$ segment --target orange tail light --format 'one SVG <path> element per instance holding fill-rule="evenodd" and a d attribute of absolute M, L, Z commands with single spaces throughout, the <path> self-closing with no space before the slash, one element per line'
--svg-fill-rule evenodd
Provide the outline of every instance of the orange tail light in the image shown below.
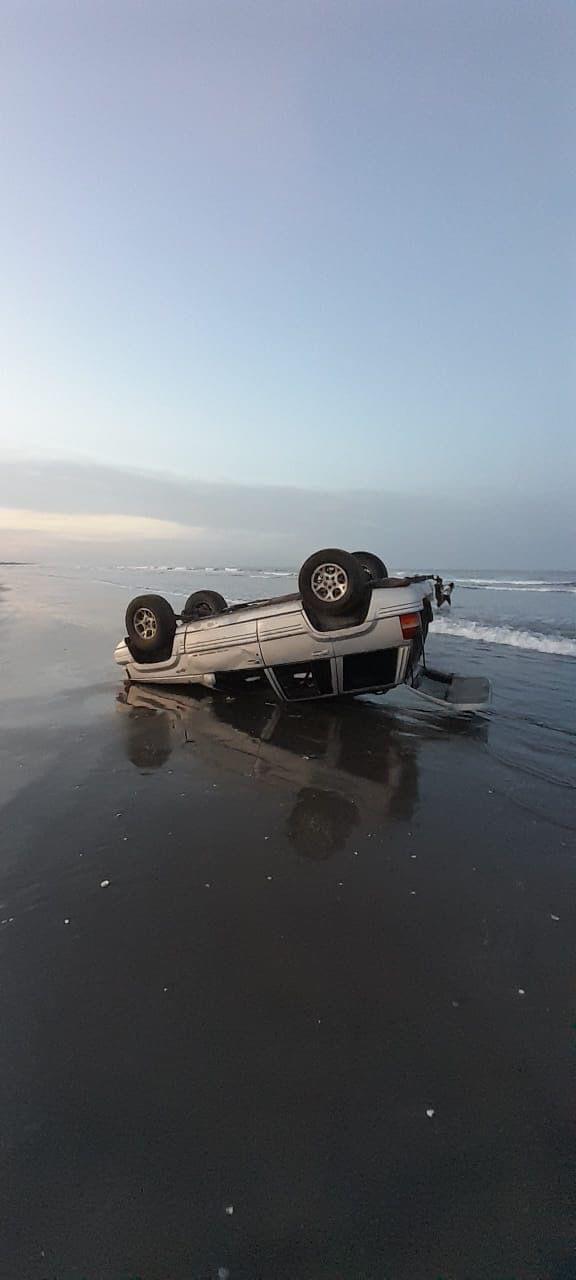
<path fill-rule="evenodd" d="M 419 613 L 416 612 L 412 613 L 400 614 L 400 621 L 402 632 L 404 639 L 412 639 L 417 636 L 421 629 L 421 617 Z"/>

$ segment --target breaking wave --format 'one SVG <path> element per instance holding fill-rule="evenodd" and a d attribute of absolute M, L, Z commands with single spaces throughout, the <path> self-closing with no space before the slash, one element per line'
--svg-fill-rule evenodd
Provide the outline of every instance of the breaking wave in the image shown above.
<path fill-rule="evenodd" d="M 505 625 L 488 625 L 472 621 L 436 618 L 431 626 L 432 633 L 453 636 L 474 641 L 509 646 L 519 649 L 563 656 L 576 657 L 576 639 L 554 634 L 549 635 L 510 627 Z"/>
<path fill-rule="evenodd" d="M 224 566 L 220 567 L 208 566 L 145 564 L 126 565 L 122 564 L 113 566 L 116 570 L 125 571 L 150 572 L 161 573 L 188 573 L 225 574 L 249 577 L 287 577 L 291 578 L 297 576 L 297 571 L 282 569 L 254 569 Z"/>
<path fill-rule="evenodd" d="M 512 591 L 576 593 L 576 578 L 558 579 L 516 579 L 477 577 L 460 577 L 454 574 L 444 574 L 446 580 L 452 576 L 456 586 L 461 589 Z M 223 574 L 242 577 L 263 578 L 293 578 L 297 576 L 298 569 L 275 568 L 251 568 L 232 566 L 217 566 L 154 564 L 121 564 L 110 566 L 121 571 L 130 571 L 164 573 L 190 573 Z M 394 570 L 398 576 L 404 576 L 404 570 Z"/>
<path fill-rule="evenodd" d="M 481 589 L 511 591 L 552 592 L 571 593 L 576 594 L 576 580 L 572 579 L 554 581 L 549 579 L 530 580 L 526 579 L 516 580 L 476 578 L 459 578 L 455 577 L 454 582 L 458 587 L 466 589 Z"/>

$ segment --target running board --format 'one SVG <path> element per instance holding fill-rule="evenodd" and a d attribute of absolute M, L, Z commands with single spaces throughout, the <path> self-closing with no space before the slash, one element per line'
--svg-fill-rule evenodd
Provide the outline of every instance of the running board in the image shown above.
<path fill-rule="evenodd" d="M 444 673 L 434 668 L 421 668 L 416 674 L 411 689 L 420 695 L 453 710 L 464 711 L 476 711 L 485 709 L 490 700 L 491 694 L 490 682 L 486 677 L 462 676 Z"/>

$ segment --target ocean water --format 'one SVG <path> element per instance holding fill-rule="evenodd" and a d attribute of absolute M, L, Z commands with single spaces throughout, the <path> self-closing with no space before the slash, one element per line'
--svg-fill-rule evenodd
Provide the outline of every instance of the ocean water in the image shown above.
<path fill-rule="evenodd" d="M 476 646 L 500 646 L 566 657 L 576 657 L 576 570 L 526 571 L 459 570 L 447 568 L 441 572 L 444 580 L 455 582 L 452 605 L 437 611 L 433 627 L 434 634 L 471 642 Z M 256 569 L 233 567 L 169 565 L 105 565 L 94 572 L 97 578 L 135 593 L 141 590 L 160 591 L 173 599 L 175 607 L 200 585 L 208 584 L 232 603 L 296 590 L 298 571 L 275 568 Z"/>
<path fill-rule="evenodd" d="M 451 606 L 436 610 L 431 636 L 456 641 L 473 652 L 494 654 L 502 648 L 566 658 L 576 658 L 576 570 L 522 571 L 460 570 L 449 567 L 441 571 L 443 579 L 455 583 Z M 191 592 L 203 586 L 219 591 L 231 604 L 290 592 L 297 589 L 297 571 L 283 568 L 247 568 L 228 566 L 169 565 L 171 564 L 104 564 L 95 567 L 77 566 L 33 566 L 40 575 L 71 583 L 75 581 L 109 586 L 130 596 L 147 591 L 165 594 L 172 602 L 177 612 Z M 6 581 L 15 576 L 19 566 L 6 565 L 3 570 Z M 404 573 L 416 570 L 402 568 L 391 572 Z"/>
<path fill-rule="evenodd" d="M 464 573 L 445 571 L 444 578 L 455 582 L 452 608 L 443 607 L 435 620 L 435 632 L 486 645 L 508 646 L 520 650 L 576 658 L 576 571 L 485 573 L 474 571 Z"/>

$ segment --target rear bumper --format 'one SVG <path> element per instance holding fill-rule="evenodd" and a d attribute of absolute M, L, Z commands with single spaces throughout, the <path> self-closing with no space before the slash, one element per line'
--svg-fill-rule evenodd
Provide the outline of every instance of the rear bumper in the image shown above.
<path fill-rule="evenodd" d="M 477 712 L 487 709 L 491 700 L 491 682 L 483 676 L 461 677 L 451 673 L 445 673 L 433 668 L 420 667 L 411 686 L 415 693 L 450 710 L 462 712 Z"/>

